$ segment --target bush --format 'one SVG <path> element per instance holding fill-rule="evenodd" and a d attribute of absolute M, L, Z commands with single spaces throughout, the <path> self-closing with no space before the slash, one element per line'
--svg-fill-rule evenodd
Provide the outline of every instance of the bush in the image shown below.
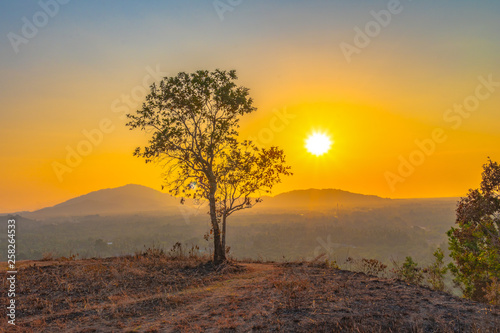
<path fill-rule="evenodd" d="M 385 275 L 387 266 L 380 261 L 376 259 L 368 259 L 364 258 L 360 259 L 355 259 L 349 256 L 344 262 L 351 267 L 354 263 L 354 271 L 361 272 L 368 275 L 381 276 Z"/>
<path fill-rule="evenodd" d="M 444 254 L 440 247 L 433 254 L 435 258 L 435 262 L 424 270 L 424 272 L 427 276 L 427 281 L 430 286 L 435 290 L 444 291 L 445 287 L 444 282 L 444 277 L 448 270 L 448 267 L 444 263 Z"/>
<path fill-rule="evenodd" d="M 378 276 L 383 273 L 385 273 L 387 266 L 378 260 L 374 259 L 366 259 L 364 258 L 361 260 L 362 270 L 365 274 L 370 275 Z"/>
<path fill-rule="evenodd" d="M 393 262 L 395 267 L 393 271 L 398 279 L 402 280 L 410 284 L 420 285 L 424 278 L 424 276 L 421 268 L 419 268 L 417 263 L 413 261 L 412 257 L 408 256 L 402 266 L 398 266 L 400 265 L 394 261 Z"/>

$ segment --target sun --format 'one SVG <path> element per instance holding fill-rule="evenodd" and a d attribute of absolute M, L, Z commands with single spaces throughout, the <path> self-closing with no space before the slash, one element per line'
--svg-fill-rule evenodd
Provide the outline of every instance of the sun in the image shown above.
<path fill-rule="evenodd" d="M 331 149 L 332 141 L 328 135 L 323 133 L 317 132 L 313 132 L 306 140 L 306 149 L 312 154 L 318 156 L 324 155 L 326 153 Z"/>

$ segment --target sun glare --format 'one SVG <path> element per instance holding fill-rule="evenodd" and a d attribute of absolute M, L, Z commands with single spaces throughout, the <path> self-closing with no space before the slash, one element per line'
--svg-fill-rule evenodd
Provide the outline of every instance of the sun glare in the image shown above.
<path fill-rule="evenodd" d="M 309 136 L 306 140 L 306 149 L 312 154 L 318 156 L 324 155 L 326 153 L 330 150 L 332 143 L 330 138 L 327 134 L 316 132 Z"/>

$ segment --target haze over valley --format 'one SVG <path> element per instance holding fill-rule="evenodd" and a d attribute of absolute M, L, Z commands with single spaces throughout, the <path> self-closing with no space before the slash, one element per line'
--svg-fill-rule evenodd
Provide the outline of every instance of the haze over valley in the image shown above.
<path fill-rule="evenodd" d="M 231 247 L 230 254 L 234 257 L 283 261 L 288 260 L 313 259 L 322 254 L 341 263 L 348 257 L 373 258 L 389 263 L 391 259 L 400 260 L 409 255 L 423 262 L 431 260 L 433 250 L 439 246 L 446 250 L 446 232 L 454 223 L 457 198 L 419 199 L 390 199 L 333 189 L 318 190 L 311 189 L 288 192 L 272 197 L 265 197 L 262 202 L 233 216 L 229 225 L 227 245 Z M 206 205 L 187 200 L 181 205 L 181 199 L 144 186 L 131 184 L 119 188 L 99 190 L 67 201 L 57 205 L 31 212 L 21 212 L 10 215 L 18 216 L 19 240 L 19 259 L 40 259 L 49 254 L 55 257 L 77 254 L 82 258 L 114 256 L 129 254 L 154 246 L 168 251 L 178 241 L 187 248 L 198 246 L 203 253 L 212 251 L 212 244 L 203 239 L 208 229 Z"/>

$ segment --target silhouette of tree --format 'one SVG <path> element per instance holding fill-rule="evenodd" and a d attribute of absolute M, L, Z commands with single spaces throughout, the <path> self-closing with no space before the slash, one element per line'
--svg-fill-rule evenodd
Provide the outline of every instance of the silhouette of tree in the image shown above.
<path fill-rule="evenodd" d="M 216 208 L 217 212 L 217 216 L 222 225 L 222 248 L 226 250 L 226 230 L 227 218 L 235 212 L 244 209 L 250 208 L 262 201 L 259 195 L 270 193 L 274 185 L 280 181 L 281 175 L 292 175 L 289 167 L 285 165 L 285 157 L 282 150 L 276 147 L 272 147 L 268 149 L 263 148 L 259 149 L 249 141 L 244 141 L 241 143 L 235 144 L 229 149 L 222 154 L 222 163 L 219 164 L 220 168 L 218 173 L 219 177 L 219 185 L 216 199 L 217 203 Z"/>
<path fill-rule="evenodd" d="M 489 160 L 483 167 L 482 180 L 480 189 L 470 190 L 467 196 L 459 201 L 457 209 L 456 227 L 448 231 L 449 243 L 451 252 L 450 256 L 454 259 L 454 263 L 449 266 L 455 277 L 455 282 L 462 286 L 465 296 L 477 301 L 486 301 L 486 293 L 491 283 L 500 277 L 500 168 L 499 163 Z"/>
<path fill-rule="evenodd" d="M 209 211 L 214 242 L 214 263 L 222 263 L 225 259 L 225 232 L 221 233 L 221 227 L 225 230 L 226 218 L 234 212 L 253 205 L 259 201 L 250 197 L 259 196 L 261 192 L 269 192 L 276 183 L 280 182 L 280 175 L 290 175 L 283 151 L 275 147 L 268 149 L 259 149 L 250 141 L 238 142 L 238 129 L 241 116 L 255 111 L 247 88 L 238 86 L 234 82 L 237 78 L 235 70 L 227 71 L 216 70 L 212 72 L 206 71 L 199 71 L 189 74 L 181 72 L 177 76 L 166 77 L 158 84 L 153 84 L 144 104 L 136 113 L 127 115 L 130 120 L 127 124 L 131 129 L 139 129 L 153 134 L 146 147 L 136 149 L 134 155 L 145 158 L 146 162 L 160 162 L 166 170 L 164 174 L 165 185 L 173 195 L 208 201 Z"/>

